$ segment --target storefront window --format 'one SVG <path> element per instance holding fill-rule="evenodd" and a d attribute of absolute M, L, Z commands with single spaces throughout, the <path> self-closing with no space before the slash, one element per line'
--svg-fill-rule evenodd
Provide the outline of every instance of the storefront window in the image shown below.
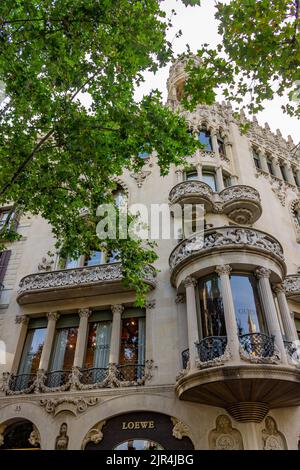
<path fill-rule="evenodd" d="M 210 336 L 226 336 L 226 331 L 222 298 L 220 291 L 220 282 L 219 277 L 215 274 L 214 274 L 204 279 L 201 279 L 199 283 L 200 302 L 200 306 L 202 326 L 202 337 L 204 338 Z"/>
<path fill-rule="evenodd" d="M 249 334 L 258 332 L 262 333 L 266 333 L 266 329 L 261 306 L 257 286 L 257 281 L 254 275 L 240 274 L 233 274 L 230 279 L 233 298 L 238 329 L 238 334 L 241 335 Z"/>
<path fill-rule="evenodd" d="M 164 448 L 159 444 L 153 441 L 151 441 L 147 439 L 131 439 L 117 445 L 113 450 L 151 450 L 149 451 L 158 450 L 164 450 Z"/>

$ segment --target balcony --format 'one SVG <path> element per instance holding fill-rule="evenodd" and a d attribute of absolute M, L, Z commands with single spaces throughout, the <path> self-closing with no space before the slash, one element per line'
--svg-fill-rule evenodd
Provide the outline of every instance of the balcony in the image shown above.
<path fill-rule="evenodd" d="M 176 286 L 176 279 L 179 272 L 186 266 L 201 259 L 208 258 L 215 254 L 230 254 L 228 263 L 232 262 L 232 254 L 240 253 L 240 256 L 246 254 L 261 254 L 263 258 L 269 258 L 276 262 L 284 274 L 286 269 L 284 261 L 283 250 L 281 244 L 272 236 L 256 229 L 236 226 L 225 226 L 205 231 L 203 239 L 197 233 L 179 243 L 172 252 L 169 258 L 169 263 L 171 270 L 171 283 Z"/>
<path fill-rule="evenodd" d="M 20 305 L 29 304 L 39 302 L 63 299 L 71 299 L 80 297 L 111 293 L 118 293 L 133 290 L 124 285 L 121 263 L 114 263 L 94 266 L 31 274 L 21 279 L 17 296 L 17 300 Z M 150 267 L 145 274 L 145 282 L 153 289 L 156 285 L 156 273 L 154 269 Z"/>
<path fill-rule="evenodd" d="M 80 390 L 92 390 L 106 388 L 114 388 L 139 386 L 143 385 L 152 378 L 153 361 L 145 361 L 145 364 L 127 364 L 121 365 L 111 364 L 106 368 L 100 368 L 80 369 L 74 366 L 71 371 L 61 370 L 46 373 L 39 369 L 36 374 L 26 374 L 12 375 L 8 373 L 3 373 L 3 381 L 2 390 L 7 395 L 18 395 L 23 394 L 61 392 Z"/>
<path fill-rule="evenodd" d="M 260 196 L 257 190 L 249 186 L 243 185 L 237 185 L 226 188 L 219 193 L 214 192 L 209 185 L 200 181 L 194 180 L 192 181 L 185 181 L 178 184 L 172 188 L 169 194 L 169 200 L 171 204 L 203 204 L 206 212 L 220 213 L 225 214 L 234 222 L 247 225 L 252 224 L 258 220 L 262 213 L 262 209 Z"/>
<path fill-rule="evenodd" d="M 285 278 L 284 283 L 285 292 L 288 299 L 298 302 L 300 302 L 300 274 L 296 274 L 294 275 L 290 275 Z"/>
<path fill-rule="evenodd" d="M 189 362 L 189 350 L 182 352 L 183 369 L 177 378 L 176 389 L 177 395 L 180 399 L 224 408 L 239 422 L 261 422 L 271 408 L 276 408 L 300 405 L 300 354 L 296 353 L 294 344 L 285 345 L 294 359 L 298 358 L 293 365 L 282 364 L 273 337 L 262 333 L 253 333 L 239 336 L 240 350 L 240 361 L 232 361 L 230 352 L 227 348 L 227 337 L 208 337 L 195 344 L 197 352 L 197 358 L 195 367 L 191 368 Z"/>
<path fill-rule="evenodd" d="M 225 214 L 234 222 L 238 224 L 245 224 L 247 225 L 252 224 L 258 220 L 262 214 L 262 210 L 260 196 L 257 190 L 249 186 L 241 185 L 237 185 L 226 188 L 219 193 L 222 202 L 223 212 Z"/>

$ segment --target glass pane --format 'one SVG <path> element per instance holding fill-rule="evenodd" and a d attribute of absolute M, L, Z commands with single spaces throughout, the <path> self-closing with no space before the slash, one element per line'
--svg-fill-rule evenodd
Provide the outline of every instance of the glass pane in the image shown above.
<path fill-rule="evenodd" d="M 38 369 L 45 338 L 46 332 L 46 328 L 41 328 L 37 329 L 28 331 L 22 355 L 22 357 L 19 369 L 19 374 L 28 374 L 35 373 Z"/>
<path fill-rule="evenodd" d="M 257 279 L 252 275 L 231 275 L 231 286 L 239 335 L 248 334 L 257 332 L 266 333 L 266 329 L 257 288 Z"/>
<path fill-rule="evenodd" d="M 186 172 L 186 178 L 184 178 L 188 181 L 193 180 L 198 180 L 198 175 L 197 171 L 193 170 L 194 171 L 190 171 Z"/>
<path fill-rule="evenodd" d="M 79 259 L 77 259 L 67 258 L 67 259 L 65 263 L 65 269 L 69 269 L 76 268 L 79 266 Z"/>
<path fill-rule="evenodd" d="M 224 186 L 226 187 L 230 187 L 231 185 L 231 177 L 229 175 L 223 174 L 223 178 Z"/>
<path fill-rule="evenodd" d="M 99 251 L 92 251 L 89 257 L 85 259 L 84 266 L 93 266 L 103 264 L 105 263 L 105 256 L 103 252 Z"/>
<path fill-rule="evenodd" d="M 108 367 L 109 357 L 109 353 L 111 334 L 111 321 L 105 321 L 101 322 L 90 323 L 88 336 L 86 356 L 85 363 L 85 368 L 104 368 Z"/>
<path fill-rule="evenodd" d="M 131 317 L 133 318 L 127 318 L 122 320 L 121 346 L 120 357 L 120 364 L 137 364 L 139 356 L 139 318 Z"/>
<path fill-rule="evenodd" d="M 57 329 L 55 338 L 53 351 L 52 354 L 50 370 L 52 371 L 59 370 L 71 370 L 73 364 L 74 358 L 77 339 L 78 329 L 77 327 L 72 327 L 70 328 L 65 328 Z"/>
<path fill-rule="evenodd" d="M 274 175 L 273 174 L 273 166 L 271 161 L 267 160 L 267 164 L 270 174 Z"/>
<path fill-rule="evenodd" d="M 149 451 L 158 450 L 164 450 L 164 448 L 159 444 L 155 442 L 151 441 L 147 439 L 131 439 L 117 445 L 113 450 L 151 450 Z"/>
<path fill-rule="evenodd" d="M 212 151 L 212 143 L 211 136 L 209 131 L 203 130 L 204 131 L 200 131 L 198 135 L 198 138 L 201 144 L 205 145 L 205 151 Z"/>
<path fill-rule="evenodd" d="M 226 331 L 222 299 L 220 289 L 220 280 L 217 275 L 213 275 L 200 281 L 199 285 L 200 299 L 200 306 L 202 326 L 202 334 L 203 338 L 210 336 L 226 336 Z"/>
<path fill-rule="evenodd" d="M 125 191 L 122 189 L 118 189 L 114 191 L 113 190 L 113 195 L 115 203 L 117 207 L 121 207 L 126 202 L 127 198 Z"/>
<path fill-rule="evenodd" d="M 202 177 L 203 182 L 204 182 L 210 186 L 213 191 L 216 191 L 216 184 L 215 177 L 214 173 L 210 172 L 203 172 Z"/>

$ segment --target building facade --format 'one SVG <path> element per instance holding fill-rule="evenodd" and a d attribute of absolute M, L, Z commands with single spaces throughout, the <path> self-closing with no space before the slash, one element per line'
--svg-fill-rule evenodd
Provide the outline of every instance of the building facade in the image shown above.
<path fill-rule="evenodd" d="M 285 141 L 278 130 L 275 136 L 267 125 L 262 129 L 255 120 L 246 134 L 242 134 L 230 107 L 226 103 L 199 107 L 191 113 L 181 109 L 180 99 L 184 78 L 184 61 L 178 61 L 172 65 L 168 82 L 168 105 L 174 109 L 180 109 L 195 136 L 206 148 L 187 158 L 187 167 L 173 167 L 167 176 L 161 177 L 154 155 L 142 155 L 145 164 L 138 174 L 125 171 L 118 181 L 117 199 L 126 197 L 129 205 L 133 203 L 178 205 L 203 204 L 205 211 L 205 229 L 203 245 L 197 247 L 198 235 L 179 234 L 177 239 L 158 240 L 157 273 L 151 270 L 144 277 L 150 288 L 145 308 L 134 307 L 135 293 L 122 284 L 122 270 L 114 256 L 104 258 L 100 252 L 94 252 L 89 259 L 64 260 L 46 255 L 55 247 L 50 226 L 40 217 L 23 214 L 17 224 L 21 240 L 10 244 L 1 256 L 0 338 L 1 342 L 0 369 L 3 374 L 0 396 L 0 448 L 83 449 L 237 449 L 297 449 L 300 437 L 300 364 L 297 346 L 300 330 L 300 154 L 292 140 Z M 0 217 L 4 220 L 7 212 L 3 207 Z"/>

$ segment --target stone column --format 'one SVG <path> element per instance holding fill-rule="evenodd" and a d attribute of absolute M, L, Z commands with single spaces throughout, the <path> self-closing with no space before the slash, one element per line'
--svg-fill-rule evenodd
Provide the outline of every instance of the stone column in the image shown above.
<path fill-rule="evenodd" d="M 202 163 L 197 163 L 196 166 L 197 173 L 199 181 L 202 181 Z"/>
<path fill-rule="evenodd" d="M 76 346 L 73 365 L 75 367 L 82 368 L 83 366 L 85 355 L 86 345 L 88 330 L 88 319 L 92 312 L 88 309 L 82 308 L 84 309 L 79 309 L 78 313 L 80 318 L 80 321 L 78 331 Z"/>
<path fill-rule="evenodd" d="M 51 354 L 56 327 L 56 323 L 59 318 L 60 315 L 56 312 L 49 312 L 47 315 L 48 321 L 47 325 L 47 329 L 44 343 L 40 360 L 39 365 L 39 369 L 42 370 L 47 371 L 49 366 L 50 356 Z"/>
<path fill-rule="evenodd" d="M 184 173 L 182 169 L 176 169 L 175 171 L 177 182 L 177 184 L 183 181 L 184 177 L 183 179 Z"/>
<path fill-rule="evenodd" d="M 155 308 L 156 304 L 156 300 L 153 299 L 146 302 L 146 326 L 145 357 L 146 361 L 149 360 L 154 360 L 154 352 L 155 350 L 153 346 L 153 317 L 154 313 L 153 311 Z"/>
<path fill-rule="evenodd" d="M 226 155 L 227 159 L 229 159 L 232 163 L 233 161 L 232 144 L 232 143 L 228 141 L 225 141 L 225 147 Z"/>
<path fill-rule="evenodd" d="M 285 166 L 285 170 L 288 182 L 293 185 L 295 185 L 296 184 L 293 173 L 292 169 L 290 165 L 286 164 Z"/>
<path fill-rule="evenodd" d="M 269 168 L 268 168 L 266 155 L 262 152 L 261 151 L 258 153 L 261 166 L 261 168 L 264 172 L 269 173 Z"/>
<path fill-rule="evenodd" d="M 190 369 L 194 369 L 196 366 L 196 360 L 198 356 L 195 343 L 199 341 L 198 326 L 197 316 L 195 287 L 197 283 L 196 279 L 190 276 L 188 276 L 184 281 L 184 286 L 186 290 L 187 314 L 188 339 L 189 351 L 189 359 Z"/>
<path fill-rule="evenodd" d="M 274 288 L 277 297 L 281 318 L 285 334 L 286 340 L 290 342 L 299 340 L 296 333 L 295 326 L 294 322 L 292 320 L 290 311 L 286 297 L 284 288 L 282 284 L 277 284 Z"/>
<path fill-rule="evenodd" d="M 224 185 L 223 176 L 222 167 L 220 166 L 216 168 L 216 181 L 217 191 L 220 192 L 224 189 L 225 186 Z"/>
<path fill-rule="evenodd" d="M 182 358 L 182 352 L 188 348 L 188 330 L 187 325 L 186 302 L 186 298 L 184 294 L 177 294 L 175 300 L 177 308 L 177 315 L 178 343 L 178 347 L 179 369 L 183 369 Z"/>
<path fill-rule="evenodd" d="M 223 304 L 227 338 L 227 342 L 232 359 L 232 360 L 236 362 L 240 360 L 239 349 L 240 348 L 235 311 L 231 287 L 230 280 L 229 276 L 232 269 L 229 265 L 221 265 L 216 267 L 216 272 L 220 278 L 221 286 L 221 291 Z"/>
<path fill-rule="evenodd" d="M 299 341 L 299 339 L 297 330 L 294 317 L 294 312 L 292 311 L 290 311 L 290 316 L 292 324 L 292 326 L 294 331 L 293 335 L 296 339 L 296 341 Z"/>
<path fill-rule="evenodd" d="M 279 322 L 274 301 L 269 278 L 270 278 L 271 271 L 263 267 L 258 267 L 255 272 L 258 279 L 258 282 L 261 300 L 269 332 L 269 334 L 274 336 L 276 344 L 279 350 L 281 357 L 281 362 L 287 363 L 287 358 Z"/>
<path fill-rule="evenodd" d="M 121 333 L 121 315 L 124 309 L 123 305 L 119 304 L 110 306 L 113 314 L 113 317 L 111 337 L 110 351 L 109 358 L 109 363 L 118 364 L 119 360 L 120 347 Z"/>
<path fill-rule="evenodd" d="M 300 187 L 300 169 L 296 171 L 297 182 L 297 186 Z"/>
<path fill-rule="evenodd" d="M 16 348 L 11 371 L 12 374 L 17 374 L 22 355 L 24 344 L 26 339 L 28 323 L 29 321 L 29 317 L 25 315 L 17 315 L 15 318 L 15 323 L 19 325 L 20 325 L 19 335 Z"/>
<path fill-rule="evenodd" d="M 215 130 L 211 130 L 212 147 L 213 151 L 217 157 L 220 157 L 218 145 L 217 135 L 217 131 Z"/>

